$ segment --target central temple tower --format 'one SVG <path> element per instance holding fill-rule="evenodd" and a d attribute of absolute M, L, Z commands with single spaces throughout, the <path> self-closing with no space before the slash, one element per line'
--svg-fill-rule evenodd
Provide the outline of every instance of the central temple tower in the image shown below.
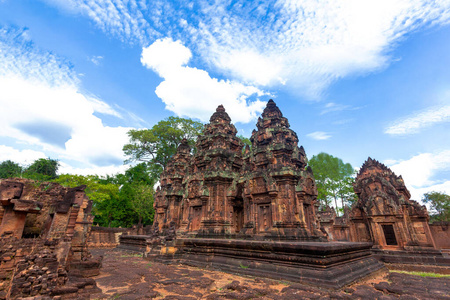
<path fill-rule="evenodd" d="M 243 142 L 236 136 L 237 132 L 223 106 L 219 106 L 206 125 L 202 135 L 198 137 L 195 153 L 192 157 L 183 142 L 173 159 L 161 176 L 161 188 L 157 191 L 155 205 L 157 212 L 157 223 L 162 233 L 175 225 L 178 235 L 201 236 L 229 236 L 260 239 L 276 239 L 325 240 L 324 234 L 319 230 L 316 215 L 316 204 L 317 190 L 311 170 L 306 168 L 306 156 L 303 147 L 298 147 L 298 138 L 295 132 L 289 128 L 289 123 L 273 100 L 269 101 L 257 123 L 257 130 L 254 130 L 251 139 L 252 147 L 243 148 Z"/>

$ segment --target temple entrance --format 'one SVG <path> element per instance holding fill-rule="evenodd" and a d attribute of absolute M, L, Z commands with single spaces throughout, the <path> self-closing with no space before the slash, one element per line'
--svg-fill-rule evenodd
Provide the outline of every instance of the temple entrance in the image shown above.
<path fill-rule="evenodd" d="M 244 220 L 243 207 L 241 206 L 233 206 L 233 220 L 234 231 L 235 233 L 239 233 L 243 226 Z"/>
<path fill-rule="evenodd" d="M 191 227 L 191 231 L 195 231 L 199 229 L 200 227 L 201 218 L 202 212 L 202 207 L 200 206 L 195 206 L 197 207 L 193 207 L 193 215 Z"/>
<path fill-rule="evenodd" d="M 387 224 L 389 225 L 381 225 L 383 229 L 384 234 L 386 243 L 386 245 L 398 245 L 396 238 L 394 229 L 392 224 Z"/>
<path fill-rule="evenodd" d="M 258 212 L 258 230 L 259 232 L 263 232 L 269 230 L 272 226 L 272 220 L 271 205 L 269 204 L 262 204 L 264 205 L 259 205 Z"/>

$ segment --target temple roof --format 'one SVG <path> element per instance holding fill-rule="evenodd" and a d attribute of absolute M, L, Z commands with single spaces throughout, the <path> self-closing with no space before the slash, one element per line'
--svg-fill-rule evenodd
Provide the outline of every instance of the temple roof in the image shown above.
<path fill-rule="evenodd" d="M 216 110 L 216 112 L 212 115 L 210 119 L 210 123 L 217 122 L 221 121 L 219 120 L 223 120 L 227 123 L 231 123 L 231 119 L 228 114 L 227 114 L 223 105 L 219 105 Z"/>

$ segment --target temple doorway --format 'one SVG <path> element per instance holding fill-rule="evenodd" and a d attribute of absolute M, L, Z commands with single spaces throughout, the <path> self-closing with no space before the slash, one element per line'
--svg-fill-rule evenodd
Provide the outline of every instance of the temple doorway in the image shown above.
<path fill-rule="evenodd" d="M 387 224 L 385 225 L 381 225 L 384 233 L 386 244 L 387 245 L 398 245 L 396 238 L 394 229 L 392 224 Z"/>
<path fill-rule="evenodd" d="M 199 229 L 200 227 L 201 217 L 202 211 L 202 207 L 200 206 L 196 206 L 198 207 L 193 207 L 193 215 L 192 222 L 191 231 L 195 231 Z"/>
<path fill-rule="evenodd" d="M 244 219 L 243 208 L 242 206 L 233 206 L 233 219 L 234 233 L 239 233 L 242 228 L 244 223 Z"/>
<path fill-rule="evenodd" d="M 258 214 L 258 230 L 259 232 L 263 232 L 269 230 L 272 226 L 272 220 L 271 205 L 269 204 L 262 204 L 264 205 L 259 205 Z"/>

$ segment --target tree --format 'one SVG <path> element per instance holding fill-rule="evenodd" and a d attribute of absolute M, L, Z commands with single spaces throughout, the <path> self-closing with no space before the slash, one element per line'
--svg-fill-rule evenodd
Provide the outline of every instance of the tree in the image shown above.
<path fill-rule="evenodd" d="M 3 161 L 0 165 L 0 178 L 9 178 L 18 177 L 21 175 L 22 171 L 22 167 L 18 164 L 10 160 L 5 160 L 7 161 Z"/>
<path fill-rule="evenodd" d="M 24 173 L 24 177 L 37 180 L 49 180 L 57 178 L 57 171 L 59 167 L 59 162 L 56 160 L 48 158 L 46 159 L 42 158 L 37 160 L 36 160 L 26 169 Z"/>
<path fill-rule="evenodd" d="M 203 124 L 194 120 L 175 117 L 170 117 L 157 123 L 150 129 L 136 130 L 132 129 L 128 133 L 130 140 L 129 144 L 124 145 L 123 150 L 127 158 L 126 163 L 133 162 L 149 162 L 148 168 L 151 174 L 157 178 L 165 167 L 170 159 L 175 153 L 182 140 L 187 139 L 191 147 L 194 147 L 196 138 L 202 132 Z"/>
<path fill-rule="evenodd" d="M 88 175 L 88 176 L 64 174 L 52 181 L 67 187 L 74 187 L 82 185 L 86 185 L 86 194 L 93 203 L 94 223 L 107 227 L 114 226 L 122 226 L 126 227 L 128 223 L 132 223 L 132 221 L 127 222 L 127 215 L 132 215 L 126 210 L 130 210 L 128 203 L 120 203 L 119 191 L 120 185 L 113 182 L 112 177 L 106 177 L 110 179 L 105 179 L 95 175 Z"/>
<path fill-rule="evenodd" d="M 353 190 L 354 174 L 354 170 L 349 163 L 345 163 L 340 159 L 326 153 L 320 153 L 317 155 L 312 157 L 309 161 L 309 166 L 311 166 L 316 182 L 318 190 L 318 199 L 323 207 L 331 204 L 332 200 L 334 201 L 336 211 L 339 212 L 337 199 L 341 199 L 341 208 L 343 208 L 345 203 L 351 204 L 356 200 L 356 196 Z"/>
<path fill-rule="evenodd" d="M 450 222 L 450 196 L 442 192 L 433 191 L 424 194 L 422 201 L 425 203 L 429 203 L 431 208 L 434 212 L 431 217 L 432 220 Z"/>

